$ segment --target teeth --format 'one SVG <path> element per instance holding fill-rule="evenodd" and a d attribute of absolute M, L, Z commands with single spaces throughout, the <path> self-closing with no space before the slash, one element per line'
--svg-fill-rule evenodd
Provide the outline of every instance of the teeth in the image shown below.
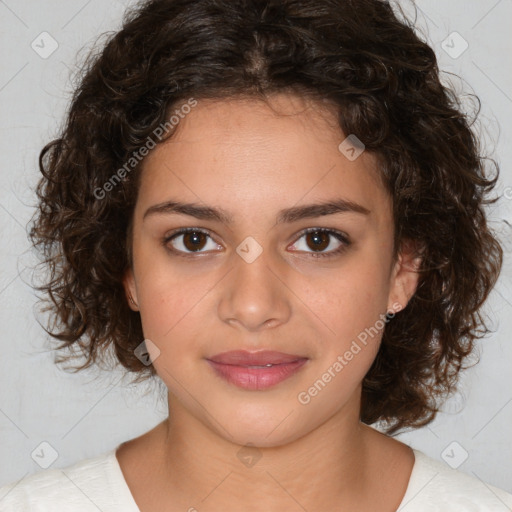
<path fill-rule="evenodd" d="M 272 364 L 268 363 L 270 364 L 262 365 L 257 365 L 247 366 L 250 368 L 261 368 L 270 367 L 274 365 Z"/>

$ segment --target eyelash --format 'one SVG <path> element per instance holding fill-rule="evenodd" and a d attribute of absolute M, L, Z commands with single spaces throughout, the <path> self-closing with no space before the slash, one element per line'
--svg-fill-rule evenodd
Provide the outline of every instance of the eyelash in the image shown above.
<path fill-rule="evenodd" d="M 342 243 L 339 248 L 326 252 L 321 253 L 309 252 L 305 252 L 314 258 L 329 257 L 333 257 L 338 255 L 345 251 L 351 244 L 351 242 L 345 234 L 337 230 L 324 228 L 308 228 L 301 232 L 299 236 L 296 240 L 297 241 L 304 236 L 310 233 L 326 233 L 332 236 Z M 171 253 L 184 257 L 190 257 L 195 254 L 201 254 L 201 252 L 192 252 L 186 253 L 182 251 L 171 248 L 168 245 L 171 240 L 181 235 L 193 232 L 202 233 L 212 238 L 209 231 L 199 228 L 194 228 L 183 228 L 173 232 L 162 240 L 162 245 Z"/>

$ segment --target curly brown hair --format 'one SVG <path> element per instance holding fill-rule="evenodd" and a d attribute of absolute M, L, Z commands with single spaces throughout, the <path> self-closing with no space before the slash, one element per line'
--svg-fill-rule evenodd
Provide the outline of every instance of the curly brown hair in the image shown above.
<path fill-rule="evenodd" d="M 418 242 L 422 257 L 418 288 L 406 307 L 387 323 L 378 355 L 363 382 L 361 422 L 387 424 L 387 434 L 430 423 L 439 409 L 439 400 L 455 390 L 458 376 L 474 347 L 474 341 L 489 332 L 480 311 L 501 270 L 503 251 L 487 224 L 484 205 L 498 200 L 485 198 L 498 181 L 499 164 L 482 154 L 477 136 L 454 91 L 442 84 L 435 53 L 415 32 L 414 23 L 383 0 L 148 0 L 126 12 L 121 31 L 111 34 L 100 52 L 87 55 L 61 135 L 43 148 L 38 161 L 43 176 L 37 187 L 38 206 L 30 233 L 31 241 L 40 251 L 49 276 L 37 289 L 44 292 L 51 315 L 46 332 L 62 342 L 55 350 L 67 349 L 87 358 L 76 370 L 102 363 L 106 350 L 113 347 L 117 360 L 140 381 L 156 374 L 153 365 L 146 366 L 133 352 L 144 338 L 139 314 L 129 308 L 121 279 L 131 264 L 131 221 L 137 193 L 140 163 L 115 183 L 111 179 L 169 117 L 175 107 L 190 98 L 265 98 L 274 93 L 287 92 L 329 102 L 336 110 L 343 133 L 356 135 L 379 160 L 383 183 L 393 200 L 395 259 L 404 238 Z M 485 177 L 487 161 L 497 170 L 495 178 Z M 72 358 L 70 353 L 55 360 L 59 364 Z"/>

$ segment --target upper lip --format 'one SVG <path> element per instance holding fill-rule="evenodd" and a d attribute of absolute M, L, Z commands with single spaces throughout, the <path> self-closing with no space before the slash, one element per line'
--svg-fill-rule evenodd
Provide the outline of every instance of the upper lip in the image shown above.
<path fill-rule="evenodd" d="M 244 366 L 245 365 L 254 365 L 279 364 L 289 363 L 299 360 L 306 359 L 304 356 L 290 354 L 274 351 L 266 350 L 255 352 L 251 352 L 243 350 L 235 350 L 221 353 L 207 359 L 216 363 Z"/>

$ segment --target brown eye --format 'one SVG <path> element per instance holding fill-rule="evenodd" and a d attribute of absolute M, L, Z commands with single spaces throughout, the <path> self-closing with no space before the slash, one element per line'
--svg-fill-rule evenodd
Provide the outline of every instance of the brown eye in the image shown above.
<path fill-rule="evenodd" d="M 316 251 L 322 251 L 326 249 L 329 245 L 331 236 L 324 232 L 316 231 L 318 232 L 312 232 L 305 234 L 306 238 L 308 247 Z"/>
<path fill-rule="evenodd" d="M 163 240 L 163 244 L 173 252 L 186 254 L 204 252 L 203 248 L 209 250 L 221 247 L 213 241 L 208 233 L 199 229 L 193 228 L 189 228 L 178 231 Z"/>
<path fill-rule="evenodd" d="M 200 232 L 191 232 L 183 234 L 183 244 L 187 250 L 194 251 L 201 250 L 204 246 L 206 242 L 206 237 L 204 233 Z"/>
<path fill-rule="evenodd" d="M 309 253 L 313 257 L 328 257 L 337 255 L 347 249 L 351 244 L 347 236 L 340 232 L 333 230 L 318 228 L 312 228 L 303 232 L 299 240 L 304 239 L 306 242 L 297 242 L 293 244 L 298 246 L 294 248 L 299 252 Z"/>

